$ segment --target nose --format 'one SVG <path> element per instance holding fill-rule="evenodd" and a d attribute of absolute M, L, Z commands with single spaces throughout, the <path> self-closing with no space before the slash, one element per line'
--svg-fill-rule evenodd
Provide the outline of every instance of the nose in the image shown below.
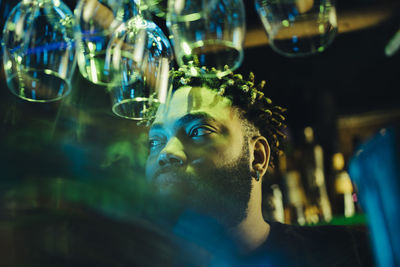
<path fill-rule="evenodd" d="M 167 143 L 160 153 L 158 158 L 158 162 L 159 166 L 163 167 L 167 166 L 174 167 L 178 167 L 183 166 L 186 162 L 187 158 L 184 152 L 184 147 L 182 143 L 178 138 L 174 137 L 167 142 Z"/>

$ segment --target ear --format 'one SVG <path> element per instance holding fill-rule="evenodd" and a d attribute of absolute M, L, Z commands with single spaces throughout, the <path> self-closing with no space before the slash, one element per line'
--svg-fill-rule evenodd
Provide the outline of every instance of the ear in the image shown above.
<path fill-rule="evenodd" d="M 269 164 L 270 156 L 270 147 L 266 138 L 262 136 L 256 136 L 258 137 L 253 137 L 251 141 L 251 146 L 250 150 L 251 154 L 251 160 L 250 164 L 252 173 L 253 172 L 258 171 L 260 175 L 260 178 L 264 176 L 267 170 Z"/>

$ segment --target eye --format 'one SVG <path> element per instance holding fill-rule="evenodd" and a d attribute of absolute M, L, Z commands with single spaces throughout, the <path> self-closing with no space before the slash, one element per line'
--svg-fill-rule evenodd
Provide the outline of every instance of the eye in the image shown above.
<path fill-rule="evenodd" d="M 150 150 L 154 150 L 155 149 L 163 144 L 162 140 L 157 138 L 151 138 L 148 143 L 149 147 Z"/>
<path fill-rule="evenodd" d="M 211 134 L 215 132 L 215 131 L 208 127 L 204 126 L 200 126 L 200 127 L 193 128 L 189 133 L 189 136 L 192 138 L 205 136 Z"/>

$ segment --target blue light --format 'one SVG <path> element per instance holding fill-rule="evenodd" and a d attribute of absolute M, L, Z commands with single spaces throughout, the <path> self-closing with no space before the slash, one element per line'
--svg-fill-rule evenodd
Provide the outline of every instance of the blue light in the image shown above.
<path fill-rule="evenodd" d="M 58 7 L 54 7 L 54 8 L 59 15 L 60 15 L 62 19 L 66 19 L 64 18 L 66 17 L 64 12 L 59 8 Z"/>
<path fill-rule="evenodd" d="M 58 96 L 62 96 L 63 94 L 64 88 L 64 84 L 62 84 L 61 83 L 60 88 L 58 92 Z"/>
<path fill-rule="evenodd" d="M 200 56 L 199 54 L 199 60 L 201 64 L 204 64 L 206 62 L 206 58 L 205 54 L 201 54 Z"/>
<path fill-rule="evenodd" d="M 195 32 L 196 40 L 202 40 L 203 38 L 203 33 L 201 31 L 197 31 Z"/>
<path fill-rule="evenodd" d="M 350 161 L 349 166 L 349 173 L 351 178 L 358 187 L 360 202 L 367 216 L 372 236 L 373 246 L 378 266 L 397 266 L 395 263 L 400 261 L 400 241 L 397 236 L 400 236 L 400 220 L 398 203 L 400 203 L 400 170 L 399 166 L 398 133 L 394 127 L 389 127 L 383 129 L 377 134 L 362 144 Z"/>
<path fill-rule="evenodd" d="M 43 57 L 44 63 L 45 64 L 49 63 L 48 62 L 48 54 L 46 50 L 45 49 Z"/>
<path fill-rule="evenodd" d="M 123 71 L 122 76 L 123 74 L 123 82 L 127 84 L 128 83 L 128 79 L 126 71 Z"/>
<path fill-rule="evenodd" d="M 222 27 L 221 26 L 217 26 L 216 31 L 216 33 L 217 37 L 222 38 L 223 32 L 222 31 Z"/>
<path fill-rule="evenodd" d="M 7 2 L 5 5 L 3 16 L 4 19 L 6 19 L 9 13 L 10 6 Z"/>

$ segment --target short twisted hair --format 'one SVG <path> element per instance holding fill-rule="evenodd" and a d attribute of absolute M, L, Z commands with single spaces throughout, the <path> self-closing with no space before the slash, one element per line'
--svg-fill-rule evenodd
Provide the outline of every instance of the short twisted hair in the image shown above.
<path fill-rule="evenodd" d="M 228 75 L 221 77 L 218 76 L 210 78 L 210 75 L 201 75 L 201 72 L 210 72 L 204 69 L 200 69 L 200 76 L 188 76 L 186 71 L 181 69 L 172 71 L 173 89 L 175 90 L 183 86 L 202 87 L 206 87 L 211 89 L 217 91 L 219 95 L 226 97 L 231 100 L 233 106 L 239 108 L 242 119 L 244 118 L 257 128 L 262 136 L 266 137 L 270 146 L 271 152 L 271 165 L 274 166 L 274 163 L 281 151 L 280 146 L 285 135 L 282 131 L 286 126 L 284 122 L 285 120 L 284 114 L 286 109 L 273 104 L 271 99 L 265 97 L 262 91 L 266 81 L 262 81 L 257 85 L 255 85 L 255 75 L 251 72 L 247 80 L 240 74 L 229 73 Z"/>

